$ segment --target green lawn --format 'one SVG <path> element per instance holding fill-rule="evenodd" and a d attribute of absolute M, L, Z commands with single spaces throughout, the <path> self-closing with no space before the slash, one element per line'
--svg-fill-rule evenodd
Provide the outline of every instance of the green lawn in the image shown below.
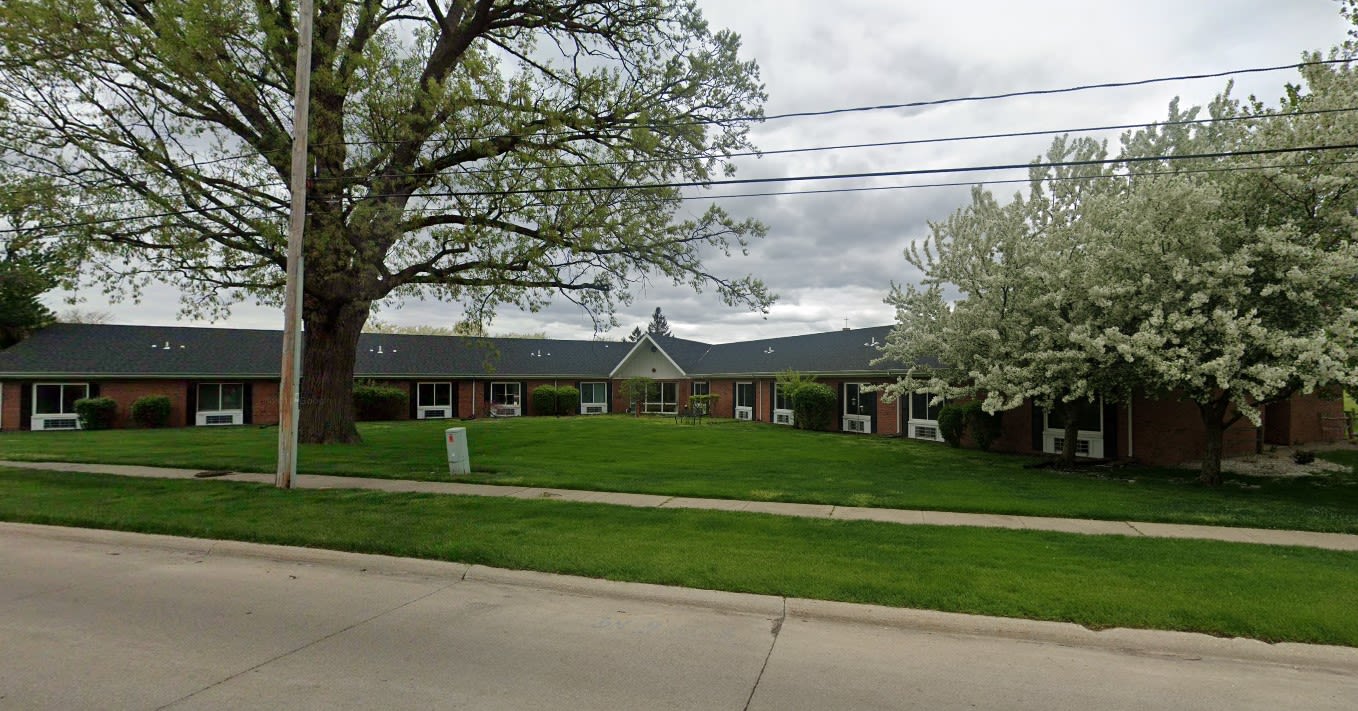
<path fill-rule="evenodd" d="M 333 490 L 280 491 L 271 487 L 218 481 L 151 480 L 0 469 L 0 519 L 297 545 L 437 559 L 671 585 L 1071 622 L 1097 628 L 1115 626 L 1193 631 L 1266 640 L 1358 645 L 1358 553 L 1213 542 L 802 519 L 715 511 L 636 509 L 596 504 Z"/>
<path fill-rule="evenodd" d="M 1229 477 L 1218 491 L 1199 487 L 1192 472 L 1149 468 L 1101 468 L 1069 473 L 1023 467 L 1031 458 L 983 453 L 916 441 L 800 431 L 768 425 L 721 420 L 696 427 L 658 418 L 578 417 L 481 420 L 466 423 L 475 473 L 466 481 L 690 496 L 1031 515 L 1231 525 L 1358 533 L 1358 473 L 1284 480 Z M 247 427 L 0 434 L 0 459 L 122 463 L 267 472 L 274 469 L 277 429 Z M 302 447 L 299 468 L 303 473 L 448 480 L 441 433 L 448 422 L 366 423 L 361 446 Z"/>

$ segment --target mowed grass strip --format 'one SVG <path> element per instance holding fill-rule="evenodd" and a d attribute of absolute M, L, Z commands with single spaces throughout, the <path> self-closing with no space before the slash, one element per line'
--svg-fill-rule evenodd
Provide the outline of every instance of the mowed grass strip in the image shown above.
<path fill-rule="evenodd" d="M 219 481 L 145 480 L 109 476 L 0 469 L 0 519 L 295 545 L 426 558 L 648 583 L 1079 623 L 1096 628 L 1115 626 L 1192 631 L 1260 639 L 1358 646 L 1358 553 L 1212 542 L 817 520 L 714 511 L 636 509 L 596 504 L 333 490 L 280 491 L 271 487 Z"/>
<path fill-rule="evenodd" d="M 717 420 L 700 426 L 676 424 L 672 418 L 588 417 L 362 423 L 362 445 L 302 446 L 299 461 L 300 472 L 448 481 L 442 430 L 449 426 L 467 426 L 474 474 L 459 480 L 482 483 L 702 497 L 1005 514 L 1223 525 L 1358 533 L 1358 472 L 1300 479 L 1228 477 L 1225 485 L 1216 491 L 1197 485 L 1195 472 L 1143 467 L 1082 469 L 1073 473 L 1025 467 L 1033 458 L 974 451 L 903 439 L 811 432 L 764 424 Z M 0 458 L 113 463 L 266 472 L 275 470 L 276 428 L 243 427 L 0 434 Z"/>

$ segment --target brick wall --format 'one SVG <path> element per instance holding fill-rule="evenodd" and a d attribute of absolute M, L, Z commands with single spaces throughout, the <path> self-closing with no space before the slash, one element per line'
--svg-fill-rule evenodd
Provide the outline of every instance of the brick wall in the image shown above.
<path fill-rule="evenodd" d="M 710 414 L 715 417 L 734 418 L 735 380 L 726 379 L 724 380 L 708 380 L 709 388 L 709 393 L 718 397 Z"/>
<path fill-rule="evenodd" d="M 2 382 L 0 386 L 0 399 L 4 399 L 0 406 L 0 429 L 8 431 L 16 431 L 22 429 L 22 420 L 23 414 L 21 408 L 22 389 L 26 385 L 18 382 Z"/>
<path fill-rule="evenodd" d="M 1295 445 L 1319 442 L 1332 442 L 1344 439 L 1344 418 L 1342 406 L 1342 396 L 1336 391 L 1296 396 L 1286 403 L 1290 405 L 1287 422 L 1287 444 Z"/>
<path fill-rule="evenodd" d="M 280 404 L 279 399 L 280 392 L 278 381 L 252 381 L 251 386 L 251 423 L 258 425 L 278 425 Z"/>
<path fill-rule="evenodd" d="M 118 405 L 113 427 L 117 428 L 136 427 L 131 417 L 131 408 L 134 402 L 141 397 L 160 395 L 168 397 L 171 403 L 171 411 L 167 422 L 168 426 L 181 426 L 192 424 L 191 413 L 187 413 L 187 402 L 188 380 L 144 380 L 140 381 L 97 381 L 99 385 L 99 396 L 113 399 Z"/>

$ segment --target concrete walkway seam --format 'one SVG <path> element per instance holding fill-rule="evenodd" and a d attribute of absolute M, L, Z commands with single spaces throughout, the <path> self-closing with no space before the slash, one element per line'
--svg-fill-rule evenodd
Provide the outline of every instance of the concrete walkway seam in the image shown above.
<path fill-rule="evenodd" d="M 862 604 L 614 581 L 561 574 L 520 571 L 438 561 L 234 541 L 217 541 L 165 535 L 0 522 L 0 535 L 30 536 L 83 543 L 182 551 L 189 554 L 232 556 L 288 563 L 363 570 L 375 574 L 402 575 L 543 589 L 570 595 L 651 602 L 757 616 L 774 621 L 806 620 L 904 629 L 967 637 L 996 637 L 1151 656 L 1173 656 L 1191 660 L 1206 657 L 1321 669 L 1343 674 L 1358 674 L 1358 648 L 1300 643 L 1269 643 L 1253 639 L 1216 637 L 1200 633 L 1121 628 L 1093 630 L 1074 623 L 1030 620 Z"/>

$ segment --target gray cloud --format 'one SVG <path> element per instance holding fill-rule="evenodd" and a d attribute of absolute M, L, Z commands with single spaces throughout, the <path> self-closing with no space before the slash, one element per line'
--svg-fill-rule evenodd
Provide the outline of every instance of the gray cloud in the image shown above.
<path fill-rule="evenodd" d="M 1303 50 L 1326 49 L 1343 41 L 1347 27 L 1331 0 L 1223 0 L 1211 3 L 1158 0 L 1136 3 L 1091 3 L 1086 0 L 972 0 L 952 3 L 857 0 L 832 4 L 807 0 L 699 0 L 712 26 L 731 28 L 742 35 L 746 55 L 758 59 L 769 95 L 767 114 L 988 94 L 1296 62 Z M 889 323 L 893 313 L 881 302 L 891 283 L 917 280 L 900 253 L 910 242 L 927 236 L 927 221 L 942 219 L 969 200 L 966 187 L 730 199 L 719 202 L 735 216 L 757 218 L 769 226 L 769 237 L 751 246 L 749 257 L 711 258 L 709 266 L 721 275 L 757 274 L 782 297 L 767 316 L 724 307 L 716 296 L 653 280 L 634 292 L 634 303 L 619 310 L 616 338 L 645 323 L 660 305 L 678 335 L 716 342 L 832 329 Z M 1223 78 L 1134 88 L 766 122 L 751 130 L 758 146 L 771 149 L 1155 121 L 1175 95 L 1189 104 L 1203 104 L 1226 85 Z M 1041 137 L 740 158 L 738 178 L 880 171 L 1026 162 L 1042 152 L 1051 138 Z M 560 299 L 536 315 L 503 309 L 491 331 L 543 331 L 564 337 L 590 338 L 593 324 L 576 307 Z M 1022 171 L 998 175 L 930 176 L 716 188 L 701 194 L 842 188 L 1023 177 Z M 142 304 L 111 307 L 121 322 L 174 323 L 173 288 L 150 292 Z M 379 315 L 387 322 L 450 324 L 461 316 L 461 305 L 416 301 Z M 1275 99 L 1295 72 L 1241 76 L 1235 94 Z M 244 305 L 234 309 L 230 325 L 277 328 L 282 322 L 277 310 Z M 993 191 L 1006 198 L 1021 186 L 999 185 Z M 694 200 L 684 210 L 700 212 L 706 201 Z M 1104 135 L 1116 151 L 1117 131 Z M 96 297 L 85 308 L 107 308 Z"/>

